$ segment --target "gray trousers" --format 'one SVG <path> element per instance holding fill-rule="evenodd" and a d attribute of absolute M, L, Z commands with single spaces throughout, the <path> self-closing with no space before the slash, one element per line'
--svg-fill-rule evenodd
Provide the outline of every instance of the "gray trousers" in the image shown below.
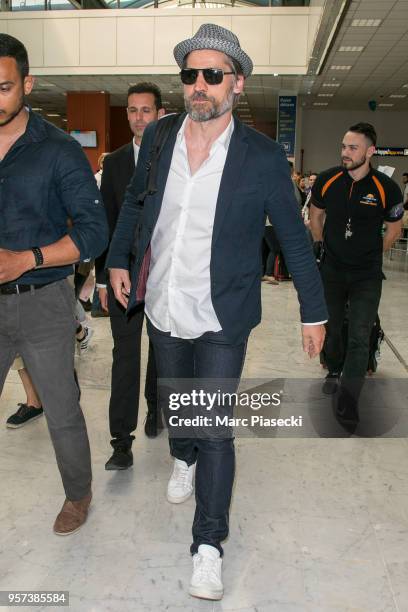
<path fill-rule="evenodd" d="M 84 418 L 79 402 L 79 391 L 74 378 L 75 320 L 75 302 L 73 290 L 65 279 L 39 289 L 19 294 L 7 295 L 0 295 L 0 395 L 3 388 L 5 379 L 16 354 L 21 355 L 42 403 L 67 499 L 76 501 L 89 494 L 92 478 L 89 442 Z"/>

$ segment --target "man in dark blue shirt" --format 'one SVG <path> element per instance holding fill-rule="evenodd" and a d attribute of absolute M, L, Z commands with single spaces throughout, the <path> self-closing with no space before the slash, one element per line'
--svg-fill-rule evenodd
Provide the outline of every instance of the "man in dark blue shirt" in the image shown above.
<path fill-rule="evenodd" d="M 31 92 L 34 80 L 29 74 L 27 51 L 20 41 L 6 34 L 0 34 L 0 393 L 11 364 L 17 353 L 21 355 L 37 389 L 43 405 L 67 499 L 53 526 L 56 534 L 65 535 L 74 532 L 85 522 L 91 498 L 91 467 L 89 443 L 74 376 L 74 342 L 75 326 L 73 293 L 66 279 L 72 272 L 72 263 L 97 256 L 106 247 L 108 234 L 105 214 L 91 168 L 78 143 L 63 132 L 30 111 L 24 104 L 24 96 Z"/>

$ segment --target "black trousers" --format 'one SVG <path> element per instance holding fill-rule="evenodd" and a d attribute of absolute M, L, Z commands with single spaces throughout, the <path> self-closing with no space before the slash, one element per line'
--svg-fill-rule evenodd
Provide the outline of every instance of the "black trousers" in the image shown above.
<path fill-rule="evenodd" d="M 275 259 L 280 250 L 280 246 L 278 241 L 273 226 L 265 226 L 264 239 L 268 247 L 269 251 L 266 262 L 265 270 L 265 274 L 269 276 L 273 276 Z"/>
<path fill-rule="evenodd" d="M 376 279 L 354 280 L 350 274 L 336 272 L 323 263 L 322 274 L 326 302 L 329 314 L 327 329 L 326 352 L 326 363 L 330 372 L 342 372 L 342 385 L 348 386 L 354 390 L 353 394 L 357 399 L 363 383 L 367 368 L 369 353 L 369 343 L 371 331 L 376 318 L 381 297 L 382 279 Z M 348 331 L 347 350 L 345 354 L 343 343 L 342 332 L 347 302 L 349 304 L 348 317 Z"/>
<path fill-rule="evenodd" d="M 115 299 L 112 289 L 108 284 L 108 304 L 113 342 L 113 357 L 111 379 L 111 394 L 109 406 L 109 418 L 110 432 L 112 437 L 111 444 L 114 448 L 119 445 L 125 445 L 130 447 L 134 438 L 132 432 L 136 429 L 138 417 L 140 385 L 141 336 L 144 317 L 144 309 L 142 305 L 129 318 L 126 314 L 125 310 Z M 157 410 L 157 375 L 153 347 L 149 340 L 149 349 L 145 389 L 145 396 L 149 410 Z"/>

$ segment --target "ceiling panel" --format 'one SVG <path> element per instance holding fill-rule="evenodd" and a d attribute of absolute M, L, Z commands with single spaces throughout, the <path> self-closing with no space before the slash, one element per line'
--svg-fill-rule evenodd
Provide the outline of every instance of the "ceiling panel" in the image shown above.
<path fill-rule="evenodd" d="M 408 109 L 408 99 L 389 99 L 391 93 L 408 93 L 402 86 L 408 82 L 408 0 L 355 0 L 351 4 L 325 61 L 321 74 L 305 76 L 299 75 L 256 75 L 247 80 L 246 87 L 247 95 L 241 98 L 249 103 L 241 107 L 253 115 L 255 121 L 274 122 L 279 90 L 298 91 L 305 108 L 313 108 L 313 101 L 328 101 L 328 107 L 319 107 L 319 111 L 334 108 L 367 108 L 368 98 L 394 104 L 393 109 Z M 164 100 L 168 102 L 168 107 L 181 110 L 183 104 L 181 84 L 178 75 L 101 75 L 67 76 L 62 77 L 52 76 L 38 77 L 31 99 L 32 105 L 43 108 L 48 112 L 54 110 L 65 116 L 66 91 L 108 91 L 111 95 L 111 105 L 126 105 L 126 91 L 130 84 L 142 81 L 154 81 L 161 87 Z M 353 18 L 383 19 L 380 27 L 351 27 Z M 337 51 L 342 46 L 365 46 L 361 53 Z M 352 65 L 350 71 L 332 70 L 331 65 Z M 318 93 L 334 93 L 333 97 L 327 98 L 318 97 Z M 323 87 L 323 83 L 338 83 L 340 87 Z"/>

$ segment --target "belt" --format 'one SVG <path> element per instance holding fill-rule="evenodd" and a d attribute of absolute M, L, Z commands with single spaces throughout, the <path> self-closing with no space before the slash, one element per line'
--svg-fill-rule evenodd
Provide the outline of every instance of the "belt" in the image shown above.
<path fill-rule="evenodd" d="M 34 291 L 39 289 L 50 284 L 51 283 L 46 283 L 42 284 L 24 284 L 4 285 L 0 285 L 0 295 L 9 295 L 18 294 L 34 290 Z"/>

